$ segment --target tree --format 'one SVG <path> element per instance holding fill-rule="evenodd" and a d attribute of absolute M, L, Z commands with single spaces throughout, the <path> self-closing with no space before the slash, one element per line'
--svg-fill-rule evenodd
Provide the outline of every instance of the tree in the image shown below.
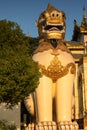
<path fill-rule="evenodd" d="M 16 126 L 14 124 L 12 125 L 8 124 L 10 123 L 5 120 L 0 120 L 0 130 L 17 130 Z"/>
<path fill-rule="evenodd" d="M 36 62 L 33 61 L 30 52 L 29 38 L 25 36 L 17 23 L 5 20 L 1 20 L 0 23 L 0 102 L 6 102 L 7 104 L 12 106 L 23 100 L 29 93 L 34 91 L 37 86 L 39 82 L 39 79 L 41 75 L 39 71 L 39 69 Z"/>
<path fill-rule="evenodd" d="M 30 37 L 29 39 L 30 45 L 30 50 L 31 52 L 29 53 L 33 54 L 33 53 L 39 44 L 39 38 L 34 38 Z"/>

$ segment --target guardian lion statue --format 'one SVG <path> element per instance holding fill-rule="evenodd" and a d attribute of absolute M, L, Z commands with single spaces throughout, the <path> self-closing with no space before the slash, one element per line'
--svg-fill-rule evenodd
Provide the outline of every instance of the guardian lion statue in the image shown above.
<path fill-rule="evenodd" d="M 78 125 L 74 120 L 72 123 L 72 111 L 73 91 L 73 84 L 75 76 L 76 67 L 75 66 L 74 59 L 71 53 L 68 49 L 65 42 L 65 36 L 66 26 L 65 19 L 66 21 L 66 16 L 64 12 L 58 10 L 49 4 L 48 5 L 47 9 L 43 12 L 41 14 L 37 22 L 38 31 L 40 39 L 39 41 L 39 45 L 35 51 L 33 56 L 33 60 L 37 62 L 39 67 L 42 74 L 42 76 L 39 80 L 39 85 L 36 89 L 34 93 L 34 98 L 32 94 L 29 95 L 29 97 L 25 98 L 25 105 L 29 112 L 29 113 L 33 115 L 36 114 L 36 123 L 34 123 L 35 128 L 36 130 L 43 129 L 51 129 L 58 130 L 56 129 L 63 130 L 61 129 L 67 130 L 78 129 Z"/>

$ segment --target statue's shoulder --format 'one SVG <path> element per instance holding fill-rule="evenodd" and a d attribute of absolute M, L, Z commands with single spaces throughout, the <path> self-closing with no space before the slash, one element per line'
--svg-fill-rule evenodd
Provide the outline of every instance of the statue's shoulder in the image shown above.
<path fill-rule="evenodd" d="M 65 51 L 69 53 L 71 53 L 71 52 L 68 48 L 66 42 L 66 40 L 61 40 L 63 41 L 59 41 L 56 49 L 61 49 L 59 50 Z"/>
<path fill-rule="evenodd" d="M 49 41 L 47 41 L 43 39 L 41 40 L 39 40 L 39 44 L 37 48 L 34 52 L 34 54 L 40 52 L 46 51 L 53 48 Z"/>

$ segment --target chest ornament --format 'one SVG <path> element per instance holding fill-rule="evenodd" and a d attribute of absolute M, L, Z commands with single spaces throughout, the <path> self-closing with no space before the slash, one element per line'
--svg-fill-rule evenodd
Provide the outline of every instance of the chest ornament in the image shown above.
<path fill-rule="evenodd" d="M 54 56 L 53 60 L 51 61 L 49 66 L 47 68 L 43 65 L 39 64 L 39 66 L 41 70 L 42 73 L 48 77 L 51 78 L 53 82 L 55 82 L 60 78 L 64 76 L 68 73 L 70 72 L 71 74 L 75 74 L 76 70 L 75 64 L 74 63 L 70 63 L 65 66 L 62 65 L 57 56 Z"/>

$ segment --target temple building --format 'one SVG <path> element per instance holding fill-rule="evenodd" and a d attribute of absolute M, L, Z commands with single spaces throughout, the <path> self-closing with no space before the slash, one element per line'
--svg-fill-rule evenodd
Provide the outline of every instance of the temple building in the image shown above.
<path fill-rule="evenodd" d="M 74 91 L 73 93 L 75 97 L 74 101 L 75 105 L 73 107 L 73 116 L 72 114 L 73 119 L 77 120 L 79 124 L 80 128 L 82 128 L 87 129 L 86 126 L 87 128 L 87 119 L 86 121 L 87 115 L 87 23 L 86 10 L 87 9 L 83 8 L 83 18 L 81 24 L 82 25 L 78 25 L 75 19 L 74 22 L 74 29 L 72 39 L 71 41 L 66 41 L 66 44 L 71 51 L 74 57 L 76 66 L 76 76 L 74 84 Z"/>

